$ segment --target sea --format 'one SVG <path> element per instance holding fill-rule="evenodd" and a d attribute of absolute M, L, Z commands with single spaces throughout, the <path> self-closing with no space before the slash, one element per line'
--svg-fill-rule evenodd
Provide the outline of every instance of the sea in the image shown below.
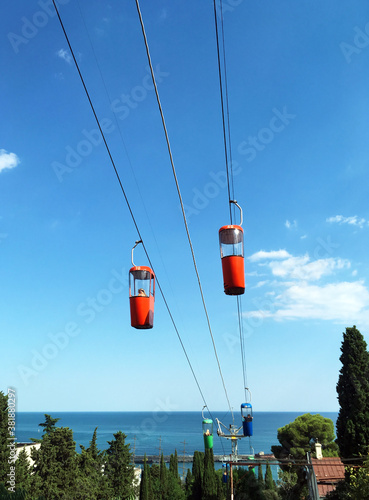
<path fill-rule="evenodd" d="M 170 455 L 177 450 L 178 456 L 192 455 L 195 450 L 203 451 L 204 446 L 202 428 L 202 412 L 147 412 L 47 412 L 54 418 L 60 418 L 56 426 L 72 428 L 77 452 L 81 450 L 80 445 L 88 447 L 95 429 L 97 426 L 97 445 L 100 450 L 108 449 L 110 441 L 114 440 L 114 433 L 121 431 L 126 435 L 126 443 L 130 445 L 130 450 L 136 456 L 145 455 L 158 455 L 162 452 L 166 455 Z M 319 414 L 332 420 L 335 425 L 338 414 L 331 412 L 253 412 L 253 436 L 249 438 L 244 438 L 238 441 L 238 454 L 250 454 L 263 452 L 267 454 L 271 453 L 271 446 L 279 444 L 277 437 L 277 432 L 279 428 L 293 421 L 296 417 L 305 413 Z M 38 439 L 42 437 L 43 429 L 39 424 L 45 421 L 44 413 L 34 412 L 17 412 L 16 417 L 16 436 L 18 443 L 25 442 L 30 442 L 32 437 Z M 241 413 L 234 413 L 234 423 L 230 412 L 212 412 L 211 417 L 214 423 L 214 454 L 228 456 L 231 452 L 231 441 L 217 436 L 217 417 L 228 429 L 230 424 L 241 425 Z M 204 415 L 209 418 L 208 414 Z"/>

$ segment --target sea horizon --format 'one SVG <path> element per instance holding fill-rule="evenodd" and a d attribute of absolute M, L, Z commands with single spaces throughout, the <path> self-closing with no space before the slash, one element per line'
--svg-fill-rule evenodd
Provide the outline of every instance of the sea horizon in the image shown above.
<path fill-rule="evenodd" d="M 80 446 L 88 447 L 95 429 L 97 426 L 97 447 L 102 450 L 107 449 L 109 441 L 113 440 L 115 432 L 122 431 L 126 436 L 126 443 L 130 445 L 131 451 L 138 455 L 156 455 L 163 452 L 166 456 L 176 451 L 181 455 L 203 450 L 202 417 L 202 412 L 189 410 L 172 412 L 134 411 L 72 411 L 16 412 L 16 436 L 18 442 L 29 442 L 33 439 L 41 439 L 44 429 L 39 425 L 45 421 L 44 415 L 48 414 L 55 418 L 59 418 L 56 427 L 69 427 L 73 432 L 73 438 L 76 443 L 76 449 L 80 452 Z M 255 432 L 252 438 L 244 438 L 239 441 L 239 454 L 246 454 L 263 452 L 270 453 L 271 446 L 278 443 L 277 436 L 278 428 L 282 427 L 293 421 L 296 417 L 305 413 L 319 414 L 336 422 L 338 412 L 322 412 L 254 411 L 253 427 Z M 230 411 L 212 411 L 211 416 L 213 420 L 214 454 L 230 454 L 230 445 L 229 441 L 217 435 L 217 417 L 227 428 L 232 422 L 241 427 L 241 416 L 240 411 L 234 412 L 234 423 Z"/>

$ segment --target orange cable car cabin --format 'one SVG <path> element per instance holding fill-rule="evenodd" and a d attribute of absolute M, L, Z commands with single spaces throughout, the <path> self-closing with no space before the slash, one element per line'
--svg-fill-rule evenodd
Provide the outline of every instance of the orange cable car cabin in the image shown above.
<path fill-rule="evenodd" d="M 154 315 L 155 286 L 155 275 L 151 268 L 144 266 L 133 266 L 129 272 L 129 293 L 131 322 L 131 326 L 137 329 L 150 329 L 153 327 Z"/>
<path fill-rule="evenodd" d="M 243 227 L 236 225 L 228 225 L 220 228 L 219 233 L 219 239 L 223 273 L 224 291 L 226 295 L 239 295 L 244 294 L 245 289 L 244 256 Z"/>

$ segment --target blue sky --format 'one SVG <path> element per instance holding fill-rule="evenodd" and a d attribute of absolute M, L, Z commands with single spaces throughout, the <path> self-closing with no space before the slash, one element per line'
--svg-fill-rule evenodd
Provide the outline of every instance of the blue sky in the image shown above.
<path fill-rule="evenodd" d="M 369 315 L 368 263 L 369 11 L 366 1 L 337 2 L 223 0 L 235 197 L 244 211 L 246 292 L 242 299 L 248 381 L 255 411 L 337 411 L 336 387 L 343 330 L 355 323 L 368 341 Z M 130 253 L 137 235 L 50 0 L 9 2 L 0 20 L 2 37 L 0 52 L 2 62 L 0 144 L 0 328 L 2 333 L 1 390 L 16 387 L 19 411 L 144 410 L 148 411 L 201 410 L 203 403 L 160 294 L 156 296 L 154 329 L 141 332 L 130 327 L 127 276 L 131 266 Z M 227 409 L 189 249 L 155 97 L 151 84 L 141 31 L 134 2 L 62 1 L 59 9 L 146 246 L 210 410 Z M 237 413 L 244 397 L 236 299 L 224 295 L 217 230 L 229 222 L 213 9 L 212 1 L 142 2 L 141 8 L 210 320 L 231 405 Z M 136 247 L 135 264 L 148 265 L 143 249 Z"/>

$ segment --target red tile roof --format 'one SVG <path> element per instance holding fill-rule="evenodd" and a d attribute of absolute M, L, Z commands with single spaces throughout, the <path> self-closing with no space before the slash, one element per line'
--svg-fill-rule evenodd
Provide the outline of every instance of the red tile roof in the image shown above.
<path fill-rule="evenodd" d="M 312 462 L 318 485 L 318 489 L 320 497 L 324 498 L 329 492 L 334 490 L 336 485 L 340 480 L 344 479 L 345 470 L 344 466 L 339 457 L 324 457 L 321 459 L 312 459 Z"/>

